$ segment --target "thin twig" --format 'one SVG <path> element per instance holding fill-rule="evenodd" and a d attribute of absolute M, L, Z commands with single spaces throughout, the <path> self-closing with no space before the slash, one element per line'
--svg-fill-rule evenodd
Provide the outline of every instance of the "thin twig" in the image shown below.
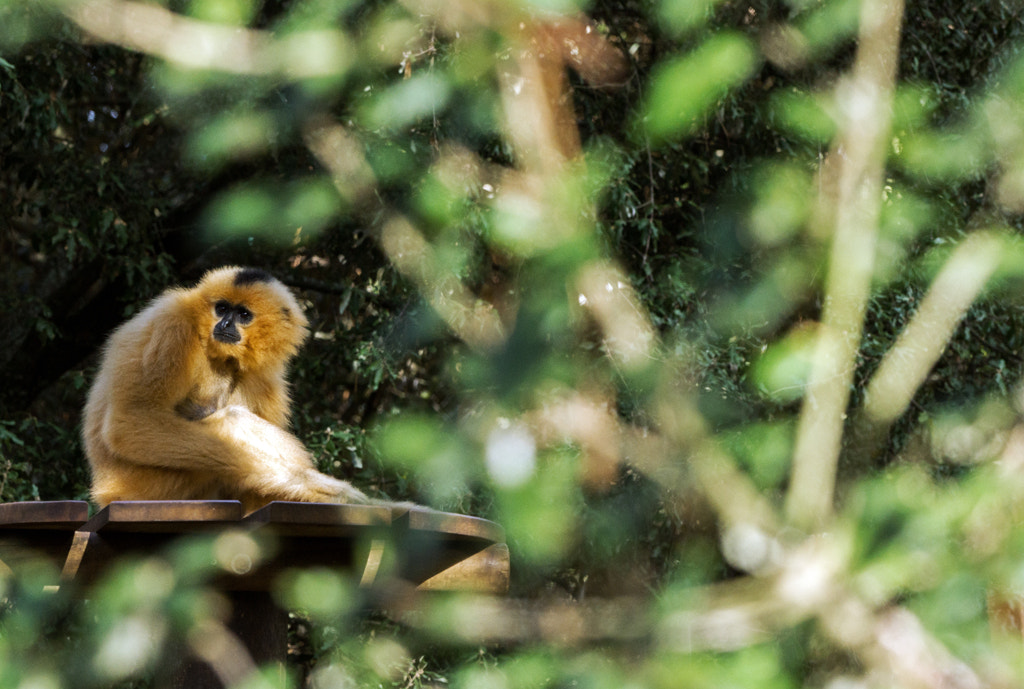
<path fill-rule="evenodd" d="M 801 412 L 794 455 L 792 479 L 786 502 L 786 515 L 798 527 L 812 529 L 819 527 L 831 514 L 841 440 L 874 267 L 886 147 L 891 118 L 891 100 L 895 87 L 899 40 L 904 7 L 902 0 L 864 0 L 861 5 L 858 50 L 850 79 L 841 82 L 836 93 L 844 114 L 840 129 L 823 168 L 825 175 L 833 166 L 836 172 L 836 197 L 820 199 L 821 204 L 834 204 L 832 243 L 821 326 L 809 383 Z"/>

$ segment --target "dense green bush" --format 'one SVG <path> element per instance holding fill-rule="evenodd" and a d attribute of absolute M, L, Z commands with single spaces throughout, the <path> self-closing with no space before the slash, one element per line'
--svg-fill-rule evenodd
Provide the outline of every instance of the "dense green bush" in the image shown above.
<path fill-rule="evenodd" d="M 1020 456 L 1024 169 L 1022 10 L 1016 3 L 860 0 L 501 2 L 200 0 L 162 5 L 107 0 L 0 4 L 0 285 L 9 308 L 0 311 L 0 500 L 72 498 L 86 495 L 87 478 L 77 439 L 78 412 L 104 333 L 165 286 L 227 261 L 267 266 L 301 293 L 314 333 L 293 371 L 296 430 L 328 470 L 382 495 L 490 517 L 504 524 L 514 559 L 510 598 L 424 597 L 415 616 L 364 615 L 362 595 L 342 573 L 298 573 L 280 582 L 279 596 L 296 611 L 294 665 L 315 686 L 1011 686 L 1021 683 L 1019 630 L 1006 629 L 996 613 L 1020 590 L 1024 544 L 1014 522 L 1023 489 Z M 85 605 L 36 591 L 34 574 L 0 578 L 0 687 L 100 686 L 146 680 L 183 640 L 213 626 L 202 541 L 114 570 Z"/>

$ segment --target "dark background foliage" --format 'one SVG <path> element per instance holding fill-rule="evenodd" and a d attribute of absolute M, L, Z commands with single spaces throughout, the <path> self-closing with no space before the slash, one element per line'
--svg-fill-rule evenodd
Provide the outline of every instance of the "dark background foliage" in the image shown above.
<path fill-rule="evenodd" d="M 64 28 L 23 45 L 0 66 L 1 278 L 5 307 L 0 313 L 0 444 L 3 500 L 81 498 L 87 493 L 87 473 L 77 438 L 79 412 L 101 343 L 111 328 L 169 285 L 195 281 L 207 267 L 234 262 L 266 267 L 299 291 L 308 305 L 315 334 L 294 366 L 295 428 L 330 469 L 394 497 L 416 497 L 410 477 L 384 471 L 364 442 L 366 429 L 395 413 L 421 410 L 452 417 L 455 403 L 439 352 L 454 344 L 405 280 L 387 263 L 361 220 L 331 221 L 322 231 L 280 241 L 253 233 L 215 234 L 207 211 L 222 192 L 249 183 L 284 186 L 318 167 L 295 141 L 312 96 L 277 88 L 253 97 L 243 85 L 215 85 L 170 103 L 161 99 L 142 55 L 62 38 Z M 815 317 L 819 305 L 811 299 L 766 324 L 755 309 L 723 323 L 715 307 L 735 303 L 773 260 L 769 250 L 751 251 L 744 226 L 760 160 L 778 155 L 808 170 L 823 152 L 822 144 L 779 124 L 778 100 L 788 92 L 828 83 L 848 64 L 853 46 L 839 34 L 827 60 L 784 72 L 769 63 L 716 107 L 693 138 L 654 147 L 628 134 L 651 67 L 660 57 L 695 43 L 698 35 L 676 31 L 644 2 L 597 2 L 590 12 L 629 57 L 631 74 L 621 88 L 594 88 L 574 78 L 578 123 L 585 142 L 612 141 L 622 149 L 613 162 L 615 182 L 601 200 L 599 223 L 609 251 L 622 258 L 658 329 L 670 339 L 683 332 L 702 343 L 700 383 L 711 415 L 727 428 L 774 407 L 747 380 L 750 362 L 762 345 L 797 319 Z M 964 118 L 976 95 L 1013 56 L 1024 26 L 1016 3 L 990 1 L 969 8 L 938 0 L 908 5 L 899 75 L 928 98 L 928 125 L 943 125 Z M 1015 294 L 1000 292 L 974 307 L 914 406 L 921 413 L 944 405 L 968 403 L 993 390 L 1007 391 L 1020 376 L 1021 308 Z M 195 159 L 195 137 L 179 127 L 181 117 L 214 122 L 235 97 L 252 99 L 273 118 L 279 133 L 264 151 L 223 164 Z M 909 256 L 961 235 L 979 213 L 994 213 L 982 178 L 929 181 L 900 176 L 901 185 L 935 199 L 929 224 L 907 250 Z M 468 144 L 500 165 L 506 153 L 472 124 L 474 105 L 457 100 L 443 117 L 393 133 L 385 146 L 430 151 L 453 140 Z M 920 299 L 922 285 L 912 271 L 898 276 L 875 297 L 863 356 L 869 372 Z M 724 2 L 715 11 L 714 24 L 757 36 L 794 11 L 777 2 Z M 655 571 L 671 566 L 664 559 L 683 527 L 675 517 L 647 510 L 635 531 Z M 500 291 L 509 264 L 481 249 L 466 268 L 474 285 Z M 360 69 L 351 93 L 392 77 L 372 67 Z M 903 421 L 891 443 L 901 448 L 916 427 L 913 415 Z M 350 8 L 347 21 L 353 26 L 373 15 L 374 3 Z M 383 188 L 397 204 L 415 205 L 407 187 Z M 265 23 L 288 6 L 264 5 Z M 633 476 L 615 490 L 629 492 L 644 481 Z M 341 112 L 354 107 L 355 95 L 331 107 Z M 401 165 L 421 166 L 426 159 L 413 153 Z M 431 46 L 429 59 L 444 59 L 444 46 Z M 298 228 L 276 227 L 288 239 Z"/>
<path fill-rule="evenodd" d="M 151 57 L 82 40 L 76 29 L 41 7 L 0 4 L 7 48 L 0 53 L 0 501 L 85 498 L 88 473 L 77 435 L 80 410 L 103 340 L 112 328 L 169 285 L 194 282 L 207 268 L 233 262 L 266 268 L 295 289 L 307 307 L 313 335 L 293 367 L 294 428 L 326 469 L 384 497 L 429 501 L 441 508 L 498 517 L 491 488 L 468 469 L 458 490 L 438 491 L 405 463 L 385 460 L 373 434 L 395 418 L 431 418 L 443 428 L 475 412 L 463 392 L 484 389 L 511 405 L 527 396 L 547 348 L 568 353 L 574 383 L 593 375 L 617 390 L 617 415 L 642 423 L 655 382 L 592 364 L 601 355 L 599 337 L 563 343 L 556 328 L 523 309 L 508 348 L 484 363 L 497 375 L 474 377 L 474 355 L 441 323 L 423 290 L 397 271 L 380 247 L 380 208 L 400 208 L 430 233 L 455 233 L 462 251 L 450 270 L 498 310 L 509 289 L 565 290 L 546 283 L 544 262 L 494 248 L 490 218 L 470 204 L 451 210 L 425 173 L 439 152 L 460 145 L 498 168 L 510 166 L 512 151 L 496 133 L 494 106 L 450 43 L 421 25 L 405 65 L 417 77 L 437 61 L 457 75 L 441 108 L 394 121 L 371 96 L 403 78 L 384 60 L 356 61 L 343 85 L 328 89 L 242 77 L 197 84 Z M 770 343 L 821 312 L 820 289 L 801 289 L 791 300 L 765 289 L 781 276 L 819 288 L 825 242 L 792 246 L 758 242 L 750 214 L 778 188 L 798 206 L 834 132 L 812 94 L 836 82 L 854 59 L 857 2 L 717 2 L 693 28 L 673 14 L 687 3 L 595 0 L 586 11 L 628 61 L 628 78 L 615 88 L 595 87 L 571 72 L 572 95 L 584 147 L 604 152 L 609 183 L 597 200 L 596 221 L 603 250 L 618 258 L 668 350 L 691 355 L 701 412 L 762 490 L 777 501 L 786 483 L 786 456 L 799 399 L 769 390 L 753 371 Z M 717 552 L 716 519 L 698 496 L 667 500 L 643 471 L 622 467 L 612 488 L 577 495 L 582 535 L 557 559 L 517 562 L 514 593 L 522 597 L 642 594 L 679 581 L 729 578 L 735 573 Z M 906 6 L 893 134 L 912 143 L 931 131 L 953 131 L 968 140 L 983 94 L 1011 83 L 1024 29 L 1019 3 L 920 0 Z M 892 240 L 891 268 L 875 280 L 853 394 L 854 401 L 927 290 L 933 249 L 955 244 L 978 227 L 1001 224 L 1019 233 L 1022 217 L 994 200 L 992 160 L 959 171 L 919 169 L 896 154 L 885 179 L 889 202 L 882 212 L 883 241 Z M 934 418 L 971 415 L 988 400 L 1008 397 L 1021 377 L 1024 318 L 1018 280 L 996 283 L 968 312 L 938 363 L 877 455 L 852 457 L 842 470 L 845 481 L 868 480 L 911 455 Z M 749 78 L 717 100 L 688 136 L 654 140 L 637 124 L 659 63 L 699 46 L 715 32 L 735 31 L 766 47 L 780 22 L 792 22 L 814 40 L 810 52 L 799 65 L 763 59 Z M 324 168 L 303 145 L 303 131 L 322 113 L 356 122 L 378 185 L 372 202 L 361 205 L 323 191 Z M 355 35 L 371 35 L 392 5 L 371 1 L 345 3 L 340 20 Z M 253 151 L 233 145 L 231 134 L 252 121 L 231 117 L 253 112 L 269 133 Z M 296 2 L 263 3 L 252 26 L 271 26 L 294 16 Z M 930 454 L 925 467 L 936 478 L 964 474 L 963 459 Z M 276 196 L 253 217 L 231 212 L 239 198 L 272 191 Z M 750 440 L 753 422 L 781 430 L 778 450 Z M 463 371 L 451 353 L 466 353 Z"/>

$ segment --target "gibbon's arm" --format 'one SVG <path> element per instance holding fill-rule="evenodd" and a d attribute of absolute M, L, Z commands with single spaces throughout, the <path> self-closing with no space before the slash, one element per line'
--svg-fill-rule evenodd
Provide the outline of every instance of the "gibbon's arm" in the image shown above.
<path fill-rule="evenodd" d="M 125 415 L 112 421 L 110 432 L 111 446 L 117 454 L 139 465 L 213 473 L 248 492 L 281 500 L 364 502 L 369 498 L 349 484 L 319 472 L 314 468 L 311 456 L 294 436 L 240 406 L 227 406 L 199 421 L 188 421 L 171 412 L 157 414 L 141 412 Z"/>
<path fill-rule="evenodd" d="M 155 405 L 172 407 L 187 396 L 197 377 L 197 368 L 204 356 L 200 343 L 200 335 L 185 306 L 186 296 L 181 290 L 171 290 L 156 299 L 134 319 L 117 331 L 108 344 L 103 370 L 109 369 L 107 384 L 101 394 L 109 397 L 114 405 L 122 408 Z"/>
<path fill-rule="evenodd" d="M 243 377 L 231 398 L 260 417 L 281 428 L 288 428 L 290 414 L 288 385 L 284 377 L 284 366 L 279 366 L 273 371 L 249 374 Z"/>

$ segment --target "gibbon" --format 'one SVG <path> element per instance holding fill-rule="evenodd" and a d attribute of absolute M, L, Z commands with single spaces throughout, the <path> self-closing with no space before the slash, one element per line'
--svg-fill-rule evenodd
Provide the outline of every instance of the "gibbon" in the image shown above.
<path fill-rule="evenodd" d="M 350 484 L 316 471 L 312 457 L 299 440 L 287 431 L 290 401 L 285 377 L 287 365 L 307 336 L 307 321 L 294 296 L 282 283 L 260 269 L 231 266 L 209 271 L 193 289 L 170 288 L 112 333 L 106 344 L 100 369 L 90 391 L 84 411 L 83 439 L 92 475 L 91 497 L 100 508 L 115 500 L 239 499 L 247 513 L 273 500 L 346 503 L 369 503 L 369 498 Z"/>

